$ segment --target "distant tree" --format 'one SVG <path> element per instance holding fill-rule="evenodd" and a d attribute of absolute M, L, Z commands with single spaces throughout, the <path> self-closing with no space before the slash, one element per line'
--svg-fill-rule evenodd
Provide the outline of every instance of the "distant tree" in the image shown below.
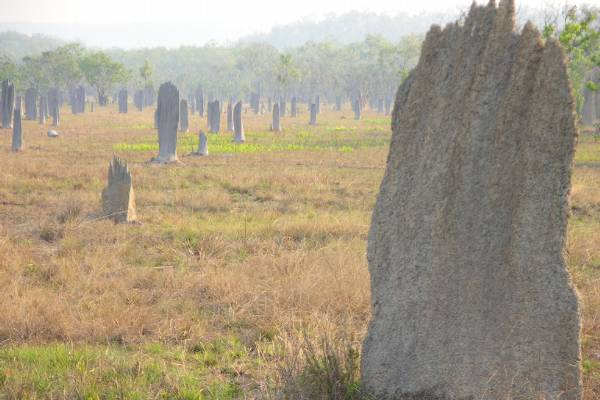
<path fill-rule="evenodd" d="M 148 86 L 148 82 L 151 78 L 153 73 L 153 69 L 152 66 L 148 60 L 146 59 L 143 64 L 142 67 L 140 67 L 139 71 L 140 75 L 144 82 L 144 86 Z"/>
<path fill-rule="evenodd" d="M 294 56 L 301 74 L 300 90 L 303 96 L 308 98 L 333 92 L 337 82 L 349 71 L 355 66 L 349 63 L 349 55 L 348 48 L 337 43 L 327 42 L 316 43 L 310 42 L 299 48 L 294 51 Z"/>
<path fill-rule="evenodd" d="M 237 56 L 236 67 L 240 73 L 240 77 L 251 91 L 258 91 L 268 95 L 273 94 L 276 88 L 276 67 L 280 53 L 272 45 L 255 43 L 255 44 L 245 45 L 237 48 Z"/>
<path fill-rule="evenodd" d="M 27 56 L 22 59 L 22 63 L 20 66 L 20 78 L 22 86 L 33 87 L 39 89 L 47 88 L 49 83 L 48 67 L 41 56 Z"/>
<path fill-rule="evenodd" d="M 97 90 L 98 94 L 98 101 L 99 105 L 103 106 L 107 104 L 107 93 L 118 83 L 126 83 L 130 77 L 130 73 L 122 64 L 115 62 L 107 55 L 103 52 L 99 51 L 84 55 L 80 63 L 80 67 L 87 82 Z"/>
<path fill-rule="evenodd" d="M 284 97 L 288 95 L 288 91 L 291 84 L 299 75 L 299 70 L 295 65 L 291 54 L 280 54 L 279 58 L 279 62 L 277 66 L 277 81 L 279 85 L 281 93 Z"/>
<path fill-rule="evenodd" d="M 42 60 L 46 68 L 50 85 L 65 89 L 79 83 L 83 76 L 81 68 L 81 60 L 83 53 L 83 49 L 81 45 L 77 43 L 73 43 L 59 47 L 54 50 L 42 53 Z"/>
<path fill-rule="evenodd" d="M 11 79 L 9 80 L 15 81 L 19 80 L 19 69 L 16 63 L 9 57 L 5 55 L 0 55 L 0 82 L 6 79 Z"/>
<path fill-rule="evenodd" d="M 402 38 L 397 44 L 395 48 L 395 59 L 398 63 L 397 67 L 399 75 L 403 79 L 405 79 L 410 71 L 417 63 L 421 53 L 421 49 L 423 38 L 421 35 L 409 35 Z"/>

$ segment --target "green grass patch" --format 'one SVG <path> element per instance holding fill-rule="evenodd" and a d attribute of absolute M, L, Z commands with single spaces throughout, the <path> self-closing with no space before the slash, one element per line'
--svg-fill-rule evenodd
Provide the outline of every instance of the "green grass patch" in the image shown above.
<path fill-rule="evenodd" d="M 335 126 L 329 127 L 329 125 L 326 129 L 327 131 L 334 132 L 352 132 L 356 130 L 358 128 L 354 127 L 339 126 Z"/>
<path fill-rule="evenodd" d="M 361 119 L 364 124 L 380 126 L 384 126 L 389 127 L 391 123 L 390 117 L 385 117 L 381 118 L 371 118 Z"/>
<path fill-rule="evenodd" d="M 600 162 L 600 143 L 590 142 L 585 143 L 581 143 L 576 149 L 575 158 L 575 162 L 580 163 L 595 163 Z"/>
<path fill-rule="evenodd" d="M 336 134 L 319 134 L 309 131 L 302 131 L 296 134 L 279 135 L 269 132 L 254 132 L 246 134 L 247 143 L 237 144 L 232 142 L 232 135 L 228 133 L 210 134 L 208 142 L 210 154 L 254 153 L 292 151 L 303 151 L 336 150 L 342 152 L 350 152 L 360 148 L 386 146 L 389 140 L 389 135 L 376 132 L 360 133 L 344 129 L 345 133 L 338 135 L 338 131 L 331 131 Z M 138 141 L 129 143 L 118 143 L 113 146 L 113 150 L 118 151 L 139 152 L 158 151 L 157 137 L 146 137 Z M 183 152 L 194 152 L 198 146 L 198 139 L 196 135 L 191 134 L 179 135 L 178 142 L 178 149 Z"/>
<path fill-rule="evenodd" d="M 582 367 L 584 374 L 588 375 L 593 374 L 597 374 L 600 370 L 600 362 L 593 360 L 589 359 L 585 359 L 582 363 Z"/>
<path fill-rule="evenodd" d="M 146 130 L 153 129 L 153 125 L 149 124 L 145 124 L 141 123 L 143 124 L 122 125 L 113 126 L 112 128 L 118 130 Z"/>
<path fill-rule="evenodd" d="M 43 346 L 31 346 L 9 347 L 0 350 L 0 397 L 15 398 L 70 398 L 103 399 L 122 398 L 135 399 L 158 398 L 195 399 L 232 399 L 241 397 L 242 390 L 235 373 L 229 370 L 234 363 L 253 363 L 244 346 L 236 338 L 224 338 L 193 346 L 191 350 L 159 344 L 148 344 L 138 350 L 112 346 L 73 346 L 66 344 L 55 344 Z"/>

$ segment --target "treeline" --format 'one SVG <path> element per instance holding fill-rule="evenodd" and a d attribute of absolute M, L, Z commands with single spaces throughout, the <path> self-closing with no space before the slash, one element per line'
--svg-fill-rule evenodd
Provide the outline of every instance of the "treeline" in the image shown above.
<path fill-rule="evenodd" d="M 49 51 L 43 52 L 39 55 L 25 57 L 17 63 L 5 55 L 0 55 L 0 78 L 10 80 L 15 86 L 17 93 L 23 93 L 30 88 L 36 89 L 36 93 L 47 94 L 52 87 L 62 91 L 71 91 L 74 87 L 86 84 L 95 89 L 100 104 L 105 104 L 110 91 L 118 84 L 126 84 L 130 76 L 129 71 L 120 63 L 113 60 L 105 53 L 86 50 L 80 44 L 68 44 Z"/>
<path fill-rule="evenodd" d="M 361 42 L 346 44 L 331 42 L 312 42 L 284 51 L 268 44 L 253 43 L 225 46 L 181 47 L 177 49 L 155 48 L 151 49 L 94 51 L 77 44 L 69 44 L 16 60 L 7 55 L 0 55 L 0 78 L 14 81 L 19 93 L 33 87 L 41 94 L 54 87 L 67 91 L 78 85 L 88 86 L 86 93 L 96 95 L 100 105 L 122 88 L 126 88 L 132 93 L 146 87 L 156 87 L 164 81 L 172 81 L 179 89 L 183 97 L 192 98 L 199 88 L 210 98 L 248 98 L 253 93 L 265 98 L 288 98 L 309 99 L 317 96 L 332 101 L 336 98 L 382 100 L 390 100 L 396 89 L 419 59 L 422 36 L 407 35 L 394 42 L 377 35 L 369 35 Z M 569 73 L 580 111 L 582 106 L 584 88 L 600 90 L 585 80 L 586 73 L 596 66 L 600 66 L 600 11 L 596 8 L 565 7 L 544 14 L 542 28 L 545 38 L 555 37 L 564 45 L 569 61 Z"/>
<path fill-rule="evenodd" d="M 158 82 L 172 80 L 185 95 L 198 87 L 218 98 L 234 97 L 255 92 L 271 97 L 289 96 L 310 97 L 317 95 L 352 96 L 359 92 L 368 95 L 383 97 L 392 96 L 398 85 L 416 63 L 420 54 L 421 36 L 408 36 L 394 43 L 377 36 L 368 36 L 363 42 L 347 45 L 331 42 L 309 43 L 282 53 L 272 45 L 252 43 L 228 47 L 205 46 L 201 48 L 159 49 L 127 51 L 117 50 L 108 53 L 115 59 L 127 66 L 142 65 L 146 60 L 154 67 L 153 79 Z"/>
<path fill-rule="evenodd" d="M 347 45 L 325 42 L 307 44 L 284 53 L 267 44 L 241 44 L 229 47 L 214 46 L 125 50 L 94 51 L 77 44 L 68 44 L 35 56 L 27 56 L 17 62 L 5 56 L 0 59 L 0 79 L 12 79 L 21 91 L 32 87 L 43 93 L 53 86 L 65 90 L 80 84 L 86 85 L 97 94 L 99 103 L 122 87 L 133 90 L 167 81 L 175 83 L 184 96 L 190 96 L 200 87 L 210 97 L 218 98 L 241 97 L 254 92 L 266 97 L 292 97 L 307 98 L 319 95 L 333 99 L 338 96 L 351 97 L 359 94 L 366 97 L 391 98 L 399 84 L 416 63 L 420 53 L 421 37 L 408 36 L 395 43 L 386 40 L 379 36 L 368 36 L 363 42 Z"/>

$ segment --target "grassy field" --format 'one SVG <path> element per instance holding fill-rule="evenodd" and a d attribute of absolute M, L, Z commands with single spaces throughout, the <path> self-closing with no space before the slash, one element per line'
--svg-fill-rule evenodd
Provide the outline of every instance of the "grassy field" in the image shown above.
<path fill-rule="evenodd" d="M 60 139 L 49 139 L 38 122 L 24 121 L 24 152 L 10 153 L 10 131 L 0 131 L 0 375 L 0 398 L 44 398 L 211 399 L 297 397 L 350 399 L 358 395 L 358 353 L 369 316 L 369 279 L 365 254 L 370 215 L 384 169 L 390 135 L 389 118 L 367 110 L 362 121 L 354 121 L 349 107 L 338 113 L 326 108 L 315 127 L 309 126 L 305 106 L 298 118 L 283 118 L 283 134 L 268 133 L 269 117 L 244 114 L 247 144 L 231 144 L 232 133 L 209 134 L 209 158 L 190 155 L 206 122 L 196 114 L 189 119 L 192 133 L 180 135 L 179 164 L 164 166 L 147 163 L 157 152 L 156 132 L 151 127 L 153 110 L 120 115 L 114 106 L 75 117 L 64 109 Z M 569 226 L 568 261 L 584 304 L 584 368 L 587 400 L 600 397 L 600 143 L 583 133 L 578 146 L 572 192 L 572 215 Z M 134 179 L 139 225 L 115 225 L 101 216 L 100 193 L 106 182 L 108 163 L 114 153 L 128 160 Z"/>

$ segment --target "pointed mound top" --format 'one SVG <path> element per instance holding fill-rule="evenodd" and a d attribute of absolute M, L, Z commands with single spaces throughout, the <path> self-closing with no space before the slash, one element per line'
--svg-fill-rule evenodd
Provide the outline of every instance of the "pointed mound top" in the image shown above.
<path fill-rule="evenodd" d="M 131 174 L 128 168 L 127 162 L 114 155 L 109 165 L 108 176 L 109 182 L 119 181 L 123 183 L 131 183 L 132 179 Z"/>
<path fill-rule="evenodd" d="M 476 26 L 480 24 L 490 24 L 491 21 L 494 21 L 494 25 L 503 27 L 503 30 L 508 31 L 514 31 L 515 27 L 515 16 L 516 10 L 514 0 L 501 0 L 498 6 L 495 0 L 490 0 L 487 6 L 480 6 L 473 2 L 471 6 L 466 20 L 464 25 L 469 27 Z M 450 24 L 455 26 L 455 23 Z"/>

